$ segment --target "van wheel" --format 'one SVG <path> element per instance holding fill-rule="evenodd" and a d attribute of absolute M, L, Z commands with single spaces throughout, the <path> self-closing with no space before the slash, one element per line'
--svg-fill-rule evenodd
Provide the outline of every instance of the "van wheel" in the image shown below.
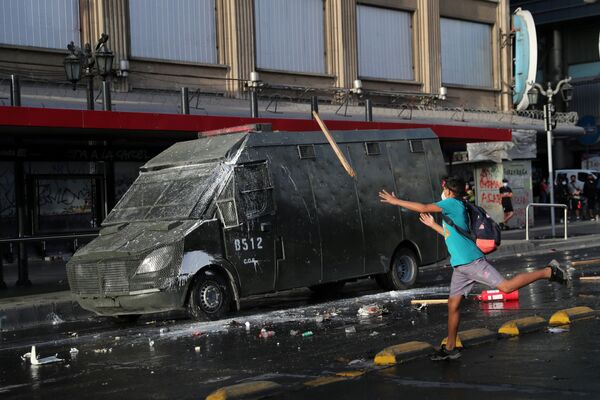
<path fill-rule="evenodd" d="M 316 295 L 320 297 L 325 297 L 337 294 L 345 285 L 345 282 L 341 281 L 342 282 L 332 282 L 314 285 L 308 288 Z"/>
<path fill-rule="evenodd" d="M 406 248 L 399 248 L 393 258 L 390 270 L 386 273 L 378 275 L 375 278 L 377 282 L 383 289 L 390 290 L 404 290 L 413 286 L 417 280 L 418 270 L 418 263 L 414 252 Z"/>
<path fill-rule="evenodd" d="M 230 309 L 232 300 L 231 292 L 228 280 L 221 275 L 212 271 L 202 271 L 200 276 L 196 281 L 192 287 L 188 304 L 188 312 L 195 320 L 217 320 L 223 318 Z"/>

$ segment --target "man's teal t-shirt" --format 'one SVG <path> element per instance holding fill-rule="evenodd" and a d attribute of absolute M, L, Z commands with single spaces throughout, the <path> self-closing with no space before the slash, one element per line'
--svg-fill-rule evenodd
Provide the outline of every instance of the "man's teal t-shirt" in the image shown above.
<path fill-rule="evenodd" d="M 450 258 L 451 265 L 454 267 L 470 263 L 484 256 L 483 254 L 472 240 L 461 234 L 452 227 L 443 222 L 444 235 Z M 457 226 L 466 231 L 469 231 L 467 211 L 462 202 L 453 198 L 449 198 L 436 203 L 436 205 L 442 209 L 442 214 L 451 219 Z"/>

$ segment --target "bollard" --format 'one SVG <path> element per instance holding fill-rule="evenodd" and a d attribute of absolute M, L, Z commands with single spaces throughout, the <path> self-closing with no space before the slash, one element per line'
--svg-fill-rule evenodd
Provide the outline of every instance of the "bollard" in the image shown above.
<path fill-rule="evenodd" d="M 257 93 L 255 89 L 250 90 L 250 99 L 251 117 L 254 118 L 258 118 L 258 100 Z"/>

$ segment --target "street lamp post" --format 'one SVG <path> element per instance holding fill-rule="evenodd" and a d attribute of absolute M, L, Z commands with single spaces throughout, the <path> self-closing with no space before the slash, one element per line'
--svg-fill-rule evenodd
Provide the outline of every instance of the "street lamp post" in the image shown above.
<path fill-rule="evenodd" d="M 72 41 L 67 47 L 70 53 L 65 57 L 64 64 L 66 79 L 73 84 L 73 90 L 76 90 L 77 82 L 84 76 L 87 80 L 87 85 L 86 89 L 87 95 L 87 110 L 94 110 L 94 79 L 95 75 L 100 75 L 103 80 L 103 90 L 104 110 L 111 110 L 110 93 L 110 87 L 106 79 L 112 72 L 112 65 L 114 57 L 113 53 L 106 47 L 109 36 L 103 32 L 93 53 L 90 44 L 86 43 L 83 49 L 79 48 Z"/>
<path fill-rule="evenodd" d="M 555 200 L 554 195 L 554 178 L 552 149 L 553 133 L 553 123 L 552 118 L 554 111 L 553 97 L 560 92 L 562 97 L 565 102 L 569 102 L 572 98 L 572 87 L 569 83 L 571 80 L 571 76 L 558 82 L 557 87 L 553 90 L 550 82 L 548 82 L 546 91 L 540 84 L 536 82 L 528 94 L 530 104 L 536 104 L 538 101 L 539 94 L 543 95 L 546 99 L 543 110 L 545 127 L 547 138 L 548 166 L 549 174 L 548 180 L 550 191 L 550 203 L 554 204 Z M 551 223 L 552 237 L 556 236 L 555 217 L 554 210 L 551 209 Z"/>

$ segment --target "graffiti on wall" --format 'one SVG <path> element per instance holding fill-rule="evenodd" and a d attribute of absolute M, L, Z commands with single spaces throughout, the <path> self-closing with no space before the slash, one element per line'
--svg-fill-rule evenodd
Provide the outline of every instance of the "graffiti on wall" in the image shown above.
<path fill-rule="evenodd" d="M 508 181 L 513 193 L 512 203 L 514 210 L 514 216 L 509 222 L 509 227 L 521 227 L 525 225 L 526 217 L 526 208 L 529 203 L 533 202 L 532 179 L 532 174 L 531 161 L 504 161 L 504 176 Z M 530 220 L 531 224 L 533 221 L 533 213 L 531 213 Z"/>
<path fill-rule="evenodd" d="M 477 198 L 477 204 L 484 208 L 493 219 L 497 222 L 503 222 L 503 210 L 501 204 L 501 199 L 499 189 L 502 185 L 503 173 L 503 168 L 501 164 L 494 164 L 494 165 L 475 168 L 474 174 L 475 182 L 475 187 Z"/>
<path fill-rule="evenodd" d="M 42 216 L 84 214 L 92 212 L 93 194 L 93 189 L 94 181 L 92 178 L 68 179 L 40 179 L 36 180 L 37 197 L 38 215 Z"/>

